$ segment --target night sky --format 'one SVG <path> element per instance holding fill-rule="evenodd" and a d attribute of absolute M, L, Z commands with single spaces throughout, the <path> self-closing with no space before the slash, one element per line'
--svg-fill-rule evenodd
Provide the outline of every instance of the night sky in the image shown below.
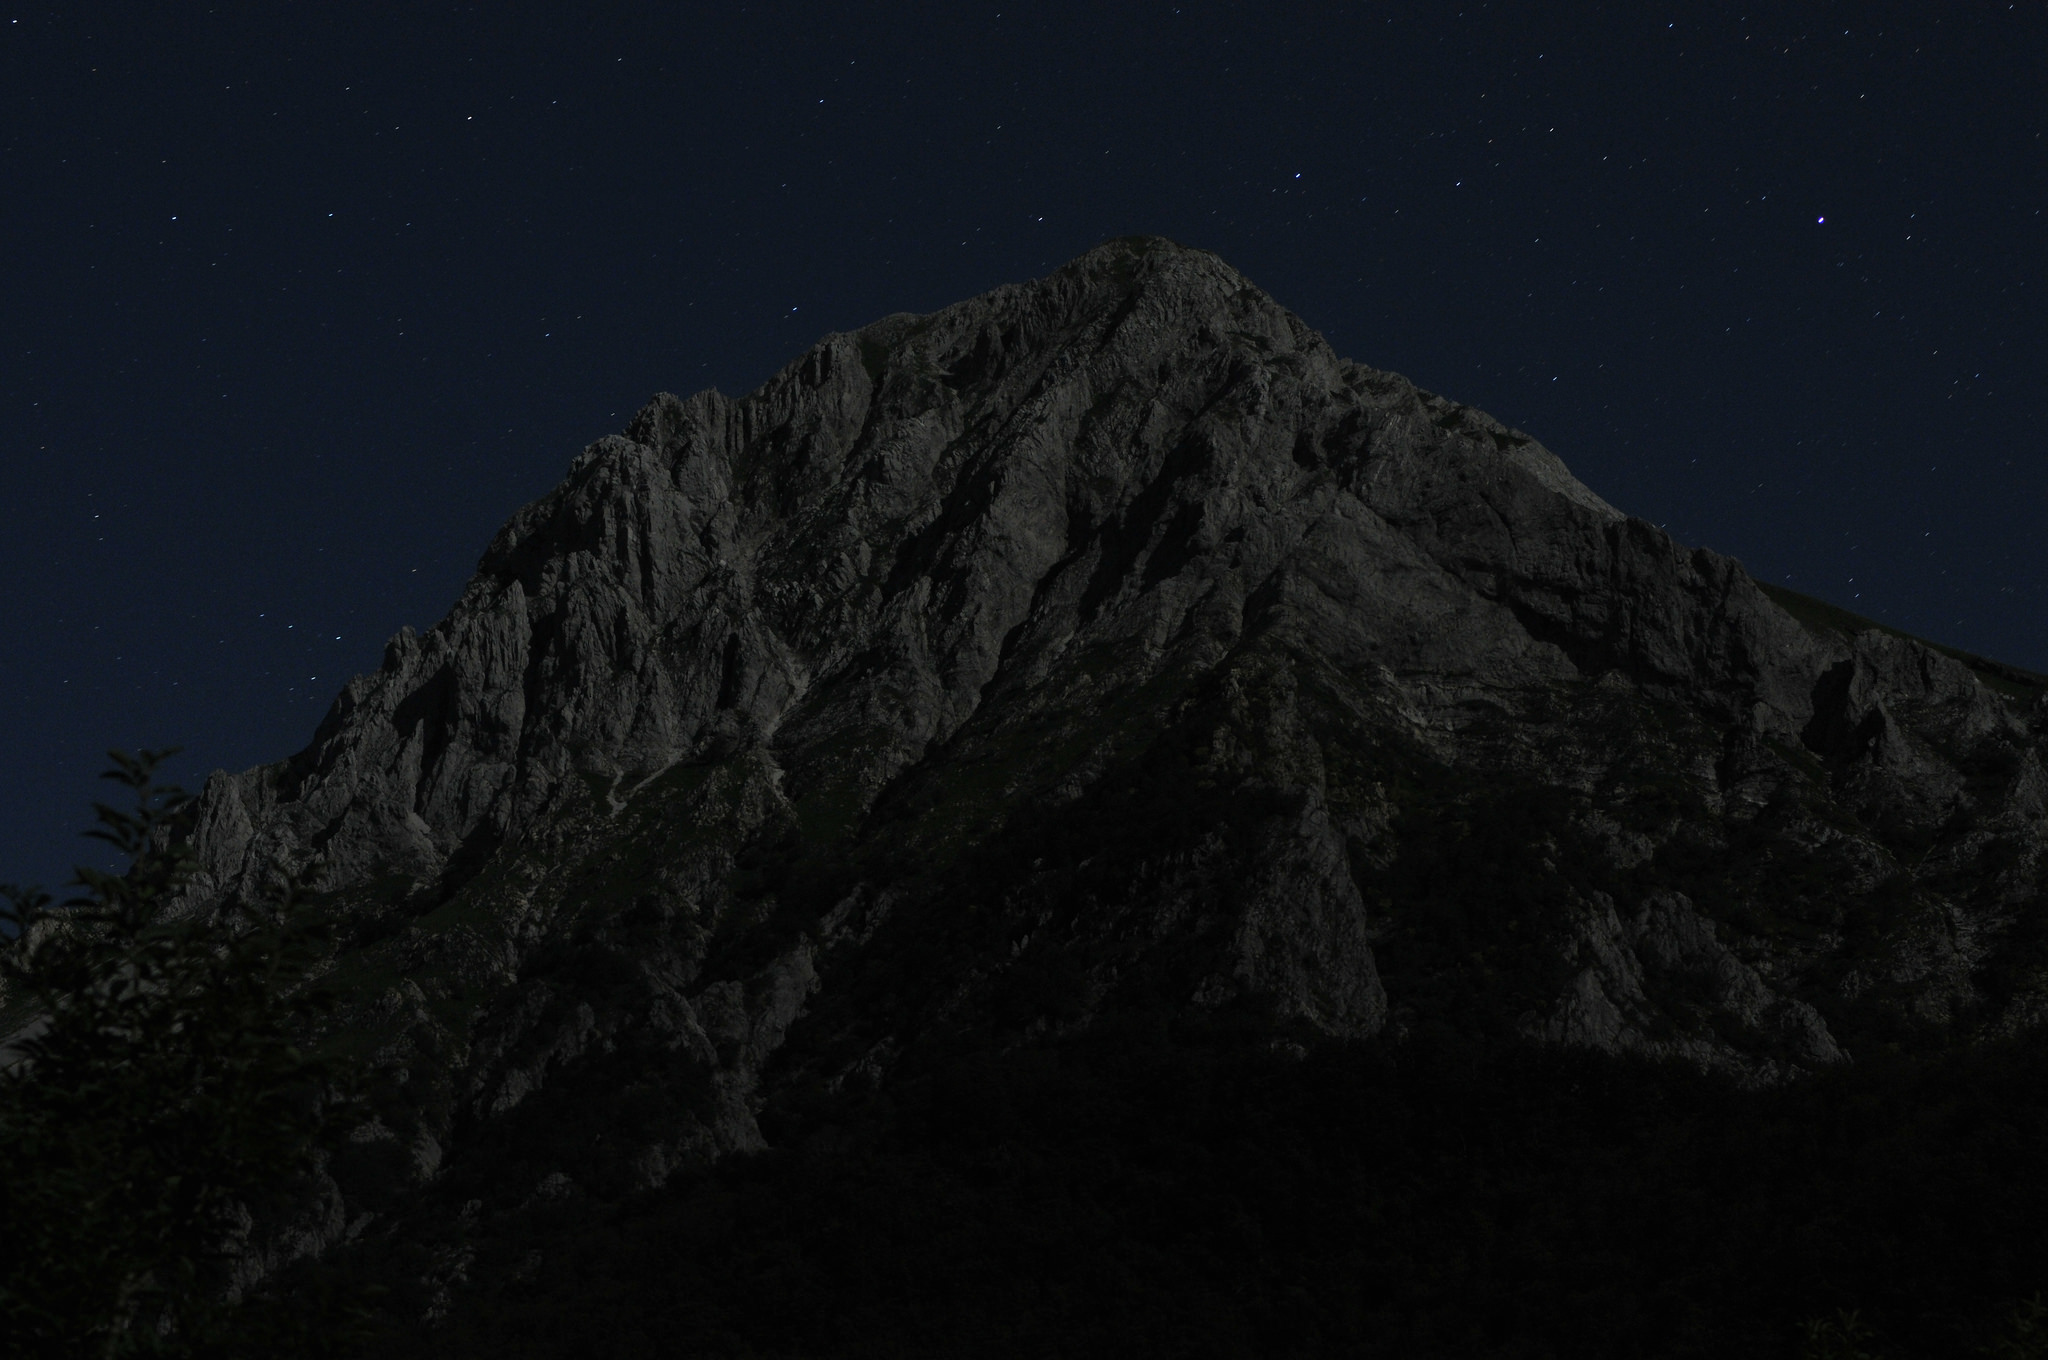
<path fill-rule="evenodd" d="M 1110 236 L 1152 232 L 1217 252 L 1360 362 L 1392 370 L 1536 434 L 1607 500 L 1777 581 L 1950 644 L 2048 670 L 2048 318 L 2048 10 L 2042 5 L 1534 5 L 990 4 L 603 6 L 261 5 L 0 8 L 0 609 L 0 879 L 64 881 L 106 747 L 181 745 L 185 783 L 299 750 L 347 676 L 377 666 L 386 636 L 444 614 L 497 526 L 657 390 L 747 392 L 825 333 L 1042 274 Z"/>

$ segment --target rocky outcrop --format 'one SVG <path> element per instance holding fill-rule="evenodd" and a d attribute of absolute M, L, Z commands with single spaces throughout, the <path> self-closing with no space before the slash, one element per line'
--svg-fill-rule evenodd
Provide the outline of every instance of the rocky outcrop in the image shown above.
<path fill-rule="evenodd" d="M 1582 968 L 1554 1011 L 1534 1032 L 1551 1041 L 1660 1058 L 1677 1058 L 1753 1080 L 1783 1079 L 1799 1071 L 1845 1060 L 1820 1013 L 1807 1003 L 1775 993 L 1758 972 L 1718 939 L 1715 924 L 1702 916 L 1682 893 L 1654 893 L 1624 920 L 1607 894 L 1599 892 L 1578 928 L 1572 960 Z M 1752 1041 L 1746 1054 L 1713 1032 L 1715 1019 Z M 1674 1018 L 1669 1007 L 1650 999 L 1658 991 L 1695 1014 Z M 1688 1031 L 1679 1025 L 1685 1019 L 1707 1020 L 1708 1026 Z"/>
<path fill-rule="evenodd" d="M 825 339 L 747 398 L 662 396 L 574 460 L 561 487 L 513 516 L 444 622 L 392 640 L 380 671 L 351 681 L 298 757 L 208 783 L 201 806 L 199 901 L 260 893 L 317 864 L 350 940 L 337 966 L 357 1001 L 347 1016 L 411 1093 L 388 1139 L 421 1178 L 467 1141 L 595 1120 L 577 1183 L 657 1184 L 677 1166 L 763 1144 L 759 1116 L 790 1090 L 886 1083 L 891 1066 L 926 1042 L 1010 1043 L 1090 1025 L 1112 1010 L 1254 1014 L 1292 1044 L 1408 1033 L 1420 1023 L 1688 1061 L 1764 1083 L 1855 1057 L 1860 1045 L 1935 1042 L 2034 1023 L 2048 994 L 2025 940 L 2041 912 L 2044 704 L 2038 682 L 1765 593 L 1736 563 L 1617 512 L 1529 436 L 1398 377 L 1339 358 L 1312 329 L 1211 255 L 1152 238 L 1112 241 L 1042 280 Z"/>

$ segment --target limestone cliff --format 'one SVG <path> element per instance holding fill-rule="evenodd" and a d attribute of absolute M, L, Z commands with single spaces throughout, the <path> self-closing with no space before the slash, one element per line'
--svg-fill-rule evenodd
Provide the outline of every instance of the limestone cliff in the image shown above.
<path fill-rule="evenodd" d="M 1243 1015 L 1270 1027 L 1276 1049 L 1447 1026 L 1489 1043 L 1545 1042 L 1680 1059 L 1767 1084 L 1883 1046 L 1950 1043 L 2036 1024 L 2048 1002 L 2036 946 L 2048 786 L 2040 678 L 1942 651 L 1759 587 L 1738 564 L 1611 508 L 1526 433 L 1335 354 L 1318 334 L 1211 254 L 1143 237 L 1108 243 L 1043 279 L 825 339 L 748 397 L 660 395 L 503 528 L 446 620 L 392 640 L 381 670 L 352 681 L 299 756 L 208 783 L 202 803 L 200 900 L 255 893 L 314 862 L 335 894 L 350 1034 L 404 1078 L 408 1104 L 361 1133 L 430 1181 L 452 1148 L 580 1123 L 578 1158 L 488 1192 L 518 1201 L 570 1180 L 629 1188 L 764 1140 L 758 1117 L 790 1091 L 885 1085 L 904 1054 L 937 1042 L 1002 1047 L 1136 1010 Z"/>

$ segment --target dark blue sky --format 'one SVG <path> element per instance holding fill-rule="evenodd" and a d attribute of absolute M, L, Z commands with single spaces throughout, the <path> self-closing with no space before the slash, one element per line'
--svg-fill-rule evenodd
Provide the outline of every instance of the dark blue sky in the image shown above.
<path fill-rule="evenodd" d="M 347 676 L 375 666 L 390 632 L 440 618 L 496 526 L 656 390 L 749 390 L 822 334 L 1040 274 L 1109 236 L 1151 231 L 1218 252 L 1360 361 L 1396 371 L 1535 433 L 1608 500 L 1779 581 L 1941 640 L 2048 670 L 2048 569 L 2042 552 L 2048 420 L 2048 12 L 2040 5 L 1529 5 L 987 4 L 608 6 L 292 5 L 0 8 L 0 608 L 0 879 L 63 880 L 105 747 L 181 744 L 186 782 L 298 750 Z"/>

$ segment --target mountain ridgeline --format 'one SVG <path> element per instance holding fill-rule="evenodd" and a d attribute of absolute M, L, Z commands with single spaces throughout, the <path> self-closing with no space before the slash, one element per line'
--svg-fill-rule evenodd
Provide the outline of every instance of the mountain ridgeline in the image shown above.
<path fill-rule="evenodd" d="M 440 1353 L 567 1354 L 596 1326 L 624 1353 L 1013 1353 L 1327 1353 L 1383 1338 L 1399 1354 L 1792 1354 L 1792 1321 L 1894 1286 L 1848 1206 L 1924 1152 L 1870 1153 L 1825 1102 L 1918 1081 L 1923 1112 L 2019 1079 L 2048 1006 L 2048 694 L 2040 677 L 1904 637 L 1779 590 L 1604 503 L 1527 433 L 1351 360 L 1214 256 L 1153 237 L 1112 241 L 1042 279 L 825 339 L 748 397 L 660 395 L 499 532 L 449 617 L 349 684 L 303 753 L 205 786 L 194 905 L 260 896 L 317 864 L 339 936 L 335 1038 L 395 1077 L 384 1107 L 331 1168 L 333 1188 L 273 1254 L 361 1261 Z M 1899 1335 L 2047 1285 L 2034 1254 L 1950 1253 Z M 1945 1199 L 2026 1213 L 2041 1180 L 2001 1183 L 1996 1139 Z M 1779 1209 L 1837 1233 L 1737 1251 Z"/>

